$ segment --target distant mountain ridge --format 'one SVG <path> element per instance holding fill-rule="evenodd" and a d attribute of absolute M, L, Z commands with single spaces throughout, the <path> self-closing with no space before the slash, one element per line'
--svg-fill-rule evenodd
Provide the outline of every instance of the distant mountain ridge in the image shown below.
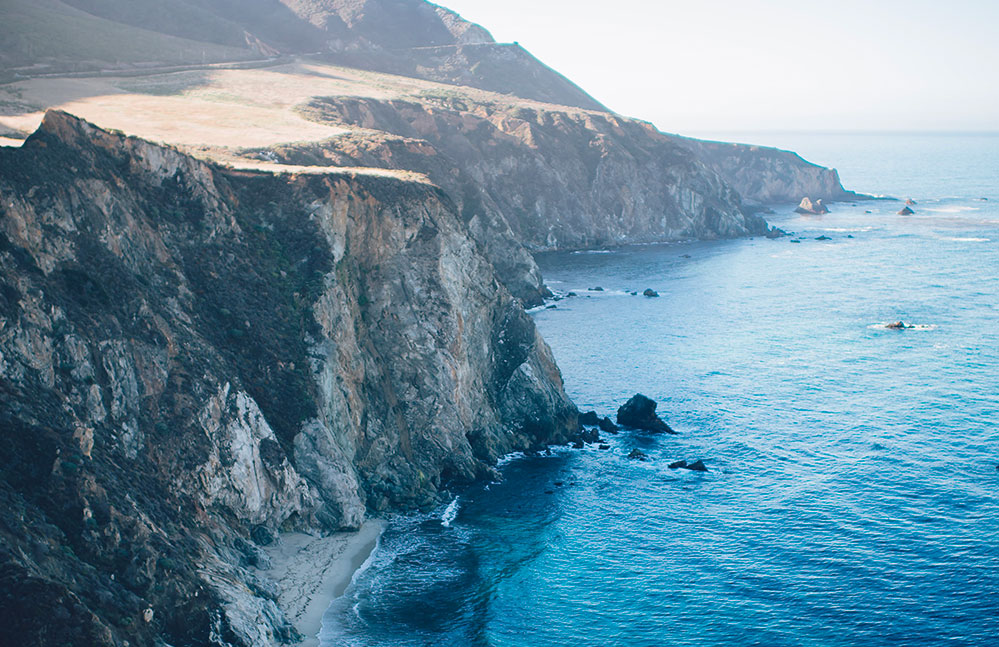
<path fill-rule="evenodd" d="M 420 0 L 6 0 L 0 7 L 0 63 L 7 79 L 47 72 L 79 72 L 140 67 L 244 60 L 286 54 L 311 54 L 336 64 L 513 94 L 530 99 L 596 110 L 606 109 L 575 84 L 542 63 L 517 44 L 497 44 L 486 29 L 465 20 L 451 10 Z"/>

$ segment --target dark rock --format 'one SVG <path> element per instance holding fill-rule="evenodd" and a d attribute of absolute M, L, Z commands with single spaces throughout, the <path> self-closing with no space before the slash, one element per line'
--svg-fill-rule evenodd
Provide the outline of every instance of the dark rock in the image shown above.
<path fill-rule="evenodd" d="M 545 490 L 544 493 L 547 494 L 554 494 L 554 490 Z"/>
<path fill-rule="evenodd" d="M 687 464 L 686 460 L 680 460 L 669 464 L 667 468 L 672 469 L 686 468 Z"/>
<path fill-rule="evenodd" d="M 872 214 L 872 211 L 868 210 L 865 210 L 865 214 Z"/>
<path fill-rule="evenodd" d="M 567 299 L 569 297 L 574 297 L 578 296 L 577 293 L 571 291 L 566 294 Z"/>
<path fill-rule="evenodd" d="M 267 527 L 261 525 L 253 528 L 251 532 L 251 539 L 257 544 L 261 546 L 267 546 L 274 542 L 274 538 L 271 532 Z"/>
<path fill-rule="evenodd" d="M 694 471 L 706 472 L 709 470 L 705 465 L 702 460 L 698 460 L 683 467 L 686 469 Z"/>
<path fill-rule="evenodd" d="M 788 233 L 776 227 L 770 228 L 765 235 L 767 239 L 775 239 L 783 237 Z"/>
<path fill-rule="evenodd" d="M 788 242 L 793 243 L 800 244 L 801 242 L 801 240 L 797 239 L 792 239 L 792 240 Z"/>
<path fill-rule="evenodd" d="M 637 291 L 632 291 L 631 290 L 630 295 L 635 296 L 638 294 Z"/>
<path fill-rule="evenodd" d="M 597 429 L 589 428 L 584 428 L 579 432 L 578 439 L 586 443 L 594 443 L 599 441 L 599 433 Z"/>
<path fill-rule="evenodd" d="M 682 258 L 689 259 L 693 257 L 689 254 L 684 254 L 680 257 Z"/>
<path fill-rule="evenodd" d="M 563 481 L 557 481 L 555 482 L 554 483 L 555 487 L 561 487 L 565 484 L 564 483 Z"/>
<path fill-rule="evenodd" d="M 815 240 L 820 241 L 826 241 L 831 240 L 831 238 L 827 236 L 823 235 L 819 235 L 821 236 L 815 238 Z"/>
<path fill-rule="evenodd" d="M 889 329 L 904 329 L 914 327 L 906 324 L 900 320 L 895 322 L 887 324 L 885 327 Z"/>
<path fill-rule="evenodd" d="M 659 293 L 655 291 L 650 288 L 645 290 L 644 289 L 643 296 L 652 298 L 655 297 L 659 297 Z"/>
<path fill-rule="evenodd" d="M 822 200 L 820 199 L 813 202 L 809 197 L 803 197 L 799 205 L 795 210 L 797 213 L 813 215 L 823 215 L 829 213 L 829 209 L 824 205 Z"/>
<path fill-rule="evenodd" d="M 910 207 L 906 206 L 898 212 L 897 211 L 897 215 L 913 215 L 915 212 Z"/>
<path fill-rule="evenodd" d="M 603 292 L 604 288 L 603 288 L 599 286 L 596 287 L 588 288 L 589 291 L 598 292 Z"/>
<path fill-rule="evenodd" d="M 847 238 L 853 239 L 855 237 L 851 234 L 849 234 L 848 233 Z"/>
<path fill-rule="evenodd" d="M 590 411 L 580 415 L 578 419 L 579 419 L 580 424 L 591 426 L 595 426 L 599 425 L 600 419 L 595 411 Z"/>
<path fill-rule="evenodd" d="M 552 305 L 548 305 L 545 309 L 549 310 L 553 309 L 557 309 L 557 305 L 553 304 Z"/>
<path fill-rule="evenodd" d="M 584 445 L 583 441 L 579 440 L 574 440 L 571 445 L 573 449 L 583 449 Z"/>
<path fill-rule="evenodd" d="M 648 460 L 648 455 L 644 452 L 636 448 L 631 450 L 627 456 L 628 459 L 644 461 Z"/>
<path fill-rule="evenodd" d="M 608 450 L 610 449 L 610 445 L 608 444 L 601 444 L 597 447 L 601 450 Z"/>
<path fill-rule="evenodd" d="M 676 432 L 666 423 L 657 416 L 655 412 L 657 405 L 655 401 L 641 394 L 636 394 L 624 405 L 620 407 L 617 413 L 617 423 L 623 426 L 648 431 L 675 434 Z"/>
<path fill-rule="evenodd" d="M 600 430 L 611 434 L 615 434 L 619 433 L 619 429 L 617 425 L 608 418 L 604 417 L 599 420 L 598 426 Z"/>

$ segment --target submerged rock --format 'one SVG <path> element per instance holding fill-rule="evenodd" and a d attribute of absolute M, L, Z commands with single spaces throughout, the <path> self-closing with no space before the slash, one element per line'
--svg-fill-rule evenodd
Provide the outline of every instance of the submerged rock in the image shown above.
<path fill-rule="evenodd" d="M 644 452 L 636 448 L 631 450 L 627 456 L 627 459 L 644 461 L 648 460 L 648 455 Z"/>
<path fill-rule="evenodd" d="M 644 289 L 643 296 L 651 298 L 659 297 L 659 293 L 655 291 L 650 288 L 645 290 Z"/>
<path fill-rule="evenodd" d="M 813 215 L 821 215 L 828 214 L 829 210 L 823 203 L 822 199 L 818 199 L 813 202 L 809 197 L 804 197 L 795 210 L 797 213 Z"/>
<path fill-rule="evenodd" d="M 826 241 L 831 240 L 831 238 L 827 236 L 823 235 L 819 235 L 821 236 L 815 238 L 815 240 L 820 241 Z"/>
<path fill-rule="evenodd" d="M 617 423 L 623 426 L 652 432 L 673 434 L 677 433 L 669 425 L 656 415 L 657 402 L 641 394 L 636 394 L 623 405 L 619 409 L 617 413 Z"/>

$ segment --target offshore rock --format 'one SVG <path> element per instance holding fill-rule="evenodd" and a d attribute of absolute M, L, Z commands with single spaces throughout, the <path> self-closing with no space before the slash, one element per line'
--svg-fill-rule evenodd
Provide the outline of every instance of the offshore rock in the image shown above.
<path fill-rule="evenodd" d="M 641 394 L 636 394 L 620 407 L 617 413 L 617 423 L 622 426 L 647 431 L 674 434 L 677 433 L 666 423 L 656 415 L 657 402 Z"/>
<path fill-rule="evenodd" d="M 643 296 L 651 298 L 659 297 L 659 296 L 658 292 L 650 288 L 648 288 L 643 291 Z"/>
<path fill-rule="evenodd" d="M 912 215 L 916 212 L 908 206 L 904 206 L 901 210 L 897 212 L 897 215 Z"/>
<path fill-rule="evenodd" d="M 252 570 L 266 562 L 258 548 L 281 530 L 331 530 L 358 526 L 368 514 L 431 503 L 449 483 L 488 475 L 499 455 L 567 440 L 578 430 L 577 411 L 566 396 L 552 354 L 517 300 L 505 289 L 449 197 L 434 185 L 388 177 L 320 172 L 282 175 L 220 168 L 157 145 L 107 132 L 64 113 L 51 112 L 20 149 L 0 149 L 0 585 L 4 637 L 13 644 L 204 645 L 214 639 L 236 647 L 295 641 L 296 633 Z"/>
<path fill-rule="evenodd" d="M 628 459 L 635 460 L 644 461 L 648 460 L 648 455 L 644 452 L 636 448 L 631 450 L 627 456 Z"/>
<path fill-rule="evenodd" d="M 824 205 L 822 199 L 817 199 L 814 203 L 809 197 L 805 197 L 800 200 L 799 206 L 794 210 L 798 213 L 816 215 L 823 215 L 829 213 L 829 209 Z"/>

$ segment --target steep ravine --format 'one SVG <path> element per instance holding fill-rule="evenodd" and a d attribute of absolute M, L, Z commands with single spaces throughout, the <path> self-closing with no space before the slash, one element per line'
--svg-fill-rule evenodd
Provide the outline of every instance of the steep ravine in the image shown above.
<path fill-rule="evenodd" d="M 275 604 L 275 589 L 252 569 L 267 559 L 258 548 L 281 530 L 350 528 L 377 511 L 428 505 L 448 486 L 489 472 L 498 455 L 568 439 L 578 430 L 576 409 L 566 396 L 551 353 L 517 300 L 504 288 L 447 194 L 430 184 L 382 176 L 328 172 L 281 174 L 224 169 L 147 142 L 100 130 L 65 113 L 51 112 L 21 149 L 0 149 L 0 596 L 0 627 L 18 645 L 262 645 L 295 640 L 296 633 Z"/>

